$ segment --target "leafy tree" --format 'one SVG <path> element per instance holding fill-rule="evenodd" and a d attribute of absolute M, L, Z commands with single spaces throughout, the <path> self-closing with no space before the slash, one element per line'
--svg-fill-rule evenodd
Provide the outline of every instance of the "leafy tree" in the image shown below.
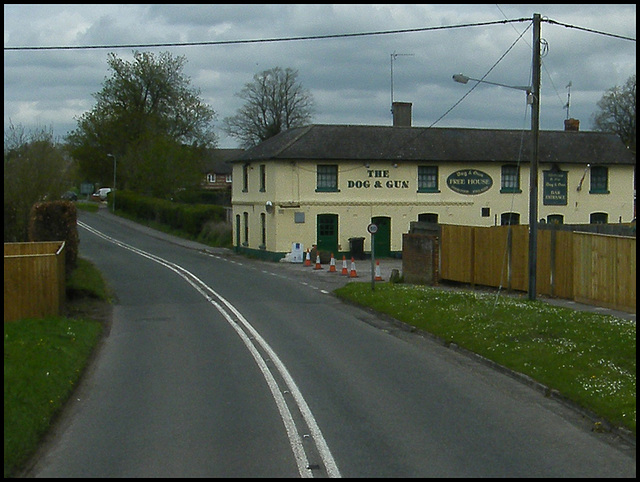
<path fill-rule="evenodd" d="M 11 125 L 4 133 L 4 242 L 24 242 L 28 240 L 28 228 L 29 212 L 35 203 L 47 200 L 59 200 L 64 191 L 69 188 L 72 169 L 72 162 L 59 144 L 54 141 L 52 129 L 38 127 L 29 131 L 21 126 Z"/>
<path fill-rule="evenodd" d="M 593 116 L 593 125 L 595 130 L 614 133 L 618 135 L 628 148 L 629 147 L 635 154 L 636 148 L 636 75 L 631 75 L 623 87 L 616 86 L 608 90 L 597 104 L 600 110 Z"/>
<path fill-rule="evenodd" d="M 179 168 L 201 176 L 199 163 L 185 164 L 182 149 L 172 148 L 165 152 L 162 161 L 168 167 L 156 170 L 152 168 L 154 160 L 151 156 L 163 146 L 188 146 L 193 149 L 216 146 L 217 140 L 213 130 L 215 111 L 200 99 L 200 91 L 190 86 L 190 79 L 183 74 L 186 57 L 173 57 L 168 51 L 157 56 L 148 52 L 134 52 L 133 62 L 124 61 L 112 53 L 107 57 L 111 75 L 104 81 L 102 90 L 95 94 L 96 105 L 77 120 L 78 126 L 68 138 L 74 157 L 78 160 L 81 173 L 87 178 L 109 185 L 113 175 L 113 159 L 108 154 L 117 157 L 118 188 L 135 187 L 136 181 L 146 176 L 165 175 L 169 177 L 159 182 L 170 186 L 173 178 L 173 189 L 181 187 L 182 176 L 177 176 Z M 195 156 L 186 156 L 193 161 Z"/>
<path fill-rule="evenodd" d="M 136 166 L 128 172 L 128 188 L 137 192 L 159 198 L 168 198 L 176 192 L 176 188 L 185 188 L 197 186 L 202 180 L 204 169 L 204 154 L 202 149 L 198 149 L 178 143 L 172 137 L 155 135 L 141 138 L 128 152 L 128 162 L 124 167 Z"/>
<path fill-rule="evenodd" d="M 298 71 L 287 68 L 276 67 L 254 75 L 253 82 L 249 83 L 236 95 L 246 101 L 245 105 L 239 109 L 236 115 L 223 119 L 223 130 L 241 141 L 242 147 L 249 148 L 285 130 L 307 124 L 312 117 L 314 106 L 313 95 L 298 82 Z"/>

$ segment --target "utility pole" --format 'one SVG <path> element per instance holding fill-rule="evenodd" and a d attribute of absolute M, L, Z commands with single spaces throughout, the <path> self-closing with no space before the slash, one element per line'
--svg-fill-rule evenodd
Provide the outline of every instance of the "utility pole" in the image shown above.
<path fill-rule="evenodd" d="M 541 18 L 540 14 L 534 14 L 533 19 L 533 60 L 532 65 L 533 69 L 532 78 L 532 108 L 531 119 L 532 141 L 532 156 L 530 170 L 530 196 L 529 219 L 529 266 L 528 300 L 536 300 L 537 254 L 538 208 L 538 169 L 539 147 L 539 125 L 540 103 L 540 81 L 541 65 L 540 56 L 541 30 Z"/>

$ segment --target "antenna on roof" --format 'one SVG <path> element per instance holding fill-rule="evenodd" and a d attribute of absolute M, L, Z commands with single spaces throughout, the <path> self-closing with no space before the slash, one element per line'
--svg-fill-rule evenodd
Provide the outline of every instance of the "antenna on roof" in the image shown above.
<path fill-rule="evenodd" d="M 567 102 L 565 106 L 564 107 L 567 111 L 567 120 L 569 119 L 570 99 L 570 92 L 572 84 L 572 83 L 570 80 L 568 84 L 566 87 L 568 89 L 567 98 Z"/>
<path fill-rule="evenodd" d="M 394 51 L 394 52 L 390 54 L 391 74 L 391 113 L 393 113 L 394 92 L 393 75 L 393 64 L 395 59 L 399 56 L 413 56 L 416 54 L 399 54 Z"/>

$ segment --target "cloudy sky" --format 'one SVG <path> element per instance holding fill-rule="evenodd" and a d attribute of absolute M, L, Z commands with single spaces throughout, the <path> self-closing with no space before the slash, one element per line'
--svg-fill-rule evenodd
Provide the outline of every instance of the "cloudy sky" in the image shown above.
<path fill-rule="evenodd" d="M 141 45 L 135 49 L 187 57 L 184 73 L 206 102 L 218 113 L 217 127 L 225 117 L 234 115 L 243 103 L 235 94 L 259 72 L 278 66 L 298 70 L 301 83 L 312 93 L 317 108 L 313 123 L 391 125 L 391 99 L 413 103 L 413 126 L 530 129 L 530 115 L 524 92 L 482 84 L 457 104 L 473 86 L 473 80 L 465 85 L 453 82 L 452 75 L 460 72 L 478 80 L 490 71 L 485 80 L 513 86 L 531 85 L 532 43 L 531 21 L 507 22 L 478 27 L 474 24 L 533 18 L 534 12 L 543 15 L 542 36 L 545 46 L 542 59 L 540 128 L 562 130 L 567 114 L 580 120 L 580 130 L 591 130 L 596 104 L 609 88 L 623 85 L 636 71 L 636 4 L 558 5 L 554 4 L 350 5 L 346 4 L 152 5 L 142 4 L 42 5 L 4 4 L 4 128 L 11 124 L 28 128 L 51 128 L 59 139 L 77 126 L 76 119 L 95 105 L 94 93 L 99 92 L 106 77 L 110 77 L 106 56 L 112 52 L 124 60 L 132 60 L 133 47 L 117 48 L 123 45 Z M 229 41 L 276 39 L 334 35 L 334 38 L 241 43 Z M 106 46 L 110 48 L 11 50 L 10 47 L 68 47 Z M 226 41 L 218 45 L 142 47 L 149 44 L 172 44 Z M 236 141 L 218 130 L 220 147 L 237 147 Z M 342 35 L 411 29 L 421 31 L 351 36 Z"/>

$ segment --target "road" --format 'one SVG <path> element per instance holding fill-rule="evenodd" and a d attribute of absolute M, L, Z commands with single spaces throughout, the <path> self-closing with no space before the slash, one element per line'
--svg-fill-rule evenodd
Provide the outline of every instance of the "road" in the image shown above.
<path fill-rule="evenodd" d="M 28 475 L 38 477 L 636 477 L 635 448 L 611 436 L 590 431 L 590 423 L 562 404 L 485 365 L 419 335 L 397 336 L 372 314 L 341 302 L 329 292 L 284 274 L 277 263 L 266 264 L 226 253 L 209 253 L 163 240 L 103 211 L 97 214 L 80 213 L 80 255 L 95 263 L 117 295 L 110 332 L 45 451 Z"/>

